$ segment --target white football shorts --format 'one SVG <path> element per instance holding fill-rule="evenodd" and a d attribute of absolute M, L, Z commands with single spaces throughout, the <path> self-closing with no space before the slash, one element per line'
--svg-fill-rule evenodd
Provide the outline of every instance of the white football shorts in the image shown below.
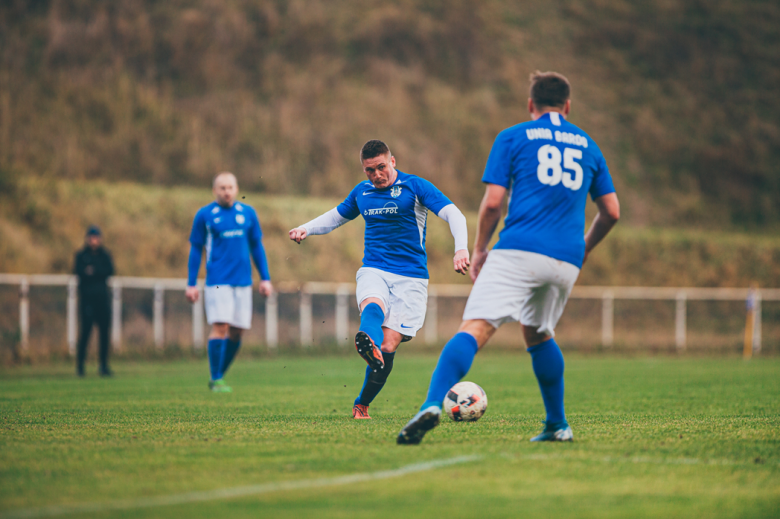
<path fill-rule="evenodd" d="M 204 292 L 204 298 L 207 320 L 208 324 L 221 323 L 226 323 L 234 327 L 244 329 L 250 329 L 253 311 L 252 294 L 252 286 L 241 286 L 219 285 L 217 286 L 206 286 Z"/>
<path fill-rule="evenodd" d="M 569 263 L 536 253 L 517 250 L 500 249 L 490 251 L 487 259 L 476 281 L 468 299 L 463 316 L 464 320 L 484 319 L 496 328 L 507 322 L 519 322 L 524 325 L 539 328 L 537 332 L 554 335 L 554 329 L 563 312 L 570 294 L 581 269 Z"/>
<path fill-rule="evenodd" d="M 409 338 L 414 337 L 419 329 L 423 326 L 427 308 L 427 296 L 428 280 L 398 275 L 370 267 L 362 267 L 357 272 L 356 277 L 357 285 L 356 292 L 358 307 L 367 298 L 375 297 L 382 301 L 385 311 L 385 318 L 383 326 L 393 330 Z"/>

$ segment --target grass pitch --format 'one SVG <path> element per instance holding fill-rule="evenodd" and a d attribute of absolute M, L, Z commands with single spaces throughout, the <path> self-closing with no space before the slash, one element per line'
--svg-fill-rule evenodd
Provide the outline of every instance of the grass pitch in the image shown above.
<path fill-rule="evenodd" d="M 445 422 L 416 447 L 396 447 L 395 435 L 421 404 L 436 358 L 400 352 L 388 385 L 371 408 L 372 421 L 352 421 L 349 409 L 362 383 L 363 363 L 355 357 L 238 359 L 227 378 L 235 393 L 214 395 L 206 390 L 206 361 L 184 361 L 159 364 L 116 364 L 116 379 L 75 378 L 69 365 L 0 371 L 0 517 L 42 516 L 243 518 L 344 517 L 777 517 L 780 512 L 780 359 L 756 359 L 748 363 L 735 358 L 622 358 L 566 356 L 567 412 L 576 437 L 573 444 L 531 444 L 527 440 L 540 430 L 543 408 L 527 354 L 480 353 L 467 379 L 478 383 L 488 392 L 488 413 L 476 424 Z M 471 455 L 471 461 L 384 479 L 321 480 L 362 473 L 381 478 L 384 471 Z M 271 484 L 247 495 L 224 497 L 238 486 Z M 207 494 L 225 488 L 224 495 Z"/>

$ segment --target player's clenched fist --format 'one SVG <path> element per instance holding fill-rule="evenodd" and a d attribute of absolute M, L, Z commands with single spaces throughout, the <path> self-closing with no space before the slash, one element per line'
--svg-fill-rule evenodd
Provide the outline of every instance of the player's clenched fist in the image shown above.
<path fill-rule="evenodd" d="M 185 296 L 187 300 L 191 303 L 197 302 L 199 298 L 200 292 L 199 288 L 195 286 L 191 287 L 187 287 L 185 291 Z"/>
<path fill-rule="evenodd" d="M 289 238 L 299 244 L 307 237 L 307 233 L 306 229 L 302 227 L 298 227 L 293 229 L 289 231 Z"/>

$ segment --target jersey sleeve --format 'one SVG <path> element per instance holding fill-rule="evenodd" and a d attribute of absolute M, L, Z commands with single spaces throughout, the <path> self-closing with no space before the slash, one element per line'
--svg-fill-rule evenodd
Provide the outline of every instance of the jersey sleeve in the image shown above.
<path fill-rule="evenodd" d="M 256 213 L 253 208 L 250 213 L 252 217 L 252 225 L 249 231 L 248 237 L 250 246 L 250 252 L 260 275 L 262 281 L 270 281 L 270 276 L 267 258 L 262 242 L 262 233 L 260 223 Z"/>
<path fill-rule="evenodd" d="M 511 156 L 511 139 L 510 134 L 507 130 L 503 130 L 496 138 L 490 152 L 482 179 L 483 183 L 495 184 L 503 187 L 509 189 L 511 184 L 512 165 Z"/>
<path fill-rule="evenodd" d="M 599 155 L 596 161 L 596 169 L 593 180 L 591 184 L 590 191 L 591 199 L 594 200 L 604 195 L 615 192 L 615 190 L 612 179 L 607 166 L 606 161 L 602 154 Z"/>
<path fill-rule="evenodd" d="M 345 218 L 350 220 L 354 219 L 361 214 L 357 204 L 356 193 L 357 195 L 358 186 L 356 186 L 345 199 L 342 203 L 337 206 L 337 210 L 340 215 Z"/>
<path fill-rule="evenodd" d="M 260 224 L 259 219 L 253 208 L 250 213 L 251 217 L 251 227 L 249 228 L 248 237 L 251 243 L 256 243 L 262 239 L 262 232 Z"/>
<path fill-rule="evenodd" d="M 442 208 L 453 203 L 445 196 L 445 195 L 428 180 L 417 177 L 415 184 L 415 189 L 417 197 L 420 203 L 434 213 L 438 215 Z"/>
<path fill-rule="evenodd" d="M 206 240 L 206 235 L 207 231 L 203 211 L 198 211 L 194 219 L 189 241 L 194 247 L 204 247 Z"/>

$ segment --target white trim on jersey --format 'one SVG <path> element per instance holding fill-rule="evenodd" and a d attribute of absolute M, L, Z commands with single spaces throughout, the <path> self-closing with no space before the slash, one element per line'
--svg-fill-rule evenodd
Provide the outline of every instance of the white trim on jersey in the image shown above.
<path fill-rule="evenodd" d="M 550 116 L 550 120 L 553 125 L 557 126 L 561 126 L 560 114 L 557 112 L 549 112 Z"/>
<path fill-rule="evenodd" d="M 423 240 L 424 241 L 426 223 L 427 221 L 427 215 L 428 209 L 420 203 L 418 198 L 415 194 L 415 203 L 414 210 L 416 218 L 420 240 L 420 248 L 424 250 Z"/>
<path fill-rule="evenodd" d="M 206 261 L 207 265 L 211 258 L 213 239 L 213 233 L 210 225 L 206 224 L 207 233 L 206 246 Z"/>

